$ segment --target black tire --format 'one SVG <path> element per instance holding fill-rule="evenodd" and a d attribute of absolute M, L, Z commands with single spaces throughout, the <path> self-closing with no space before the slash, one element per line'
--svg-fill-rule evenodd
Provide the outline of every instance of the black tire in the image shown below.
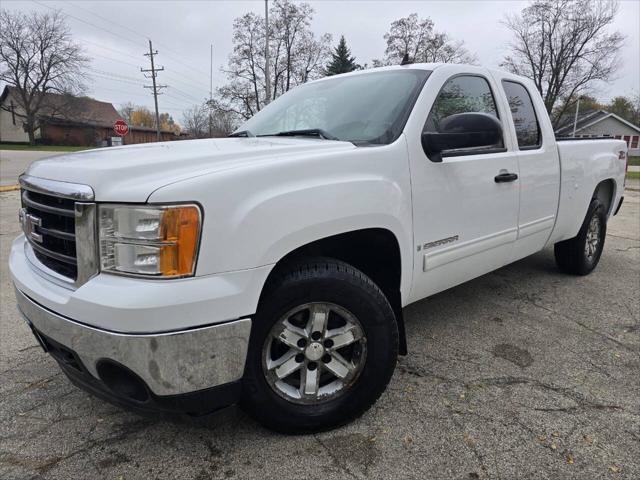
<path fill-rule="evenodd" d="M 592 272 L 599 262 L 604 246 L 606 234 L 606 220 L 607 222 L 605 207 L 597 198 L 593 198 L 590 204 L 585 218 L 577 236 L 571 239 L 556 243 L 554 247 L 555 260 L 560 270 L 566 273 L 577 275 L 586 275 Z M 585 250 L 590 226 L 594 221 L 598 221 L 598 242 L 594 252 L 589 256 Z"/>
<path fill-rule="evenodd" d="M 398 352 L 398 327 L 393 311 L 386 297 L 373 281 L 362 272 L 343 262 L 328 258 L 318 258 L 297 263 L 270 282 L 262 299 L 253 322 L 244 378 L 245 391 L 241 406 L 247 413 L 268 428 L 284 433 L 295 434 L 327 430 L 341 425 L 363 414 L 381 395 L 391 378 L 395 368 Z M 351 312 L 357 319 L 363 330 L 366 343 L 366 355 L 358 375 L 338 397 L 311 404 L 300 404 L 286 399 L 268 383 L 263 362 L 265 346 L 272 328 L 291 310 L 312 302 L 327 302 Z"/>

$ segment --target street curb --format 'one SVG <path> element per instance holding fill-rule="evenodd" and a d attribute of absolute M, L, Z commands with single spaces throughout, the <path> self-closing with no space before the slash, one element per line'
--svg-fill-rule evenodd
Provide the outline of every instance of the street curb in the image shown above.
<path fill-rule="evenodd" d="M 3 185 L 5 186 L 0 186 L 0 193 L 5 192 L 13 191 L 21 189 L 19 185 Z"/>

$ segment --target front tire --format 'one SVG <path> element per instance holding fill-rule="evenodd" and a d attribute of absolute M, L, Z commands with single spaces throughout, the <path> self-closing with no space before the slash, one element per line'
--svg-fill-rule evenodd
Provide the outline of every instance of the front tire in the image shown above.
<path fill-rule="evenodd" d="M 555 258 L 558 266 L 563 272 L 576 275 L 586 275 L 592 272 L 599 262 L 604 246 L 606 234 L 606 215 L 605 206 L 595 197 L 590 205 L 578 235 L 571 239 L 556 243 L 554 247 Z"/>
<path fill-rule="evenodd" d="M 375 402 L 385 389 L 394 371 L 398 353 L 398 330 L 393 310 L 381 290 L 365 274 L 345 263 L 334 259 L 322 258 L 297 264 L 270 283 L 260 304 L 253 325 L 244 377 L 246 389 L 241 406 L 253 417 L 268 428 L 285 433 L 303 433 L 329 429 L 343 424 L 361 415 Z"/>

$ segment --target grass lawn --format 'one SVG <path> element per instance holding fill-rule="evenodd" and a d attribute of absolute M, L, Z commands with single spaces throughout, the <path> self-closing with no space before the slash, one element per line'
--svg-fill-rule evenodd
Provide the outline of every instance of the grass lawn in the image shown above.
<path fill-rule="evenodd" d="M 632 156 L 628 157 L 628 165 L 633 166 L 640 166 L 640 156 Z"/>
<path fill-rule="evenodd" d="M 636 171 L 628 171 L 626 177 L 628 179 L 640 179 L 640 172 Z"/>
<path fill-rule="evenodd" d="M 0 150 L 11 150 L 34 151 L 47 151 L 72 152 L 90 149 L 96 147 L 78 146 L 59 146 L 51 145 L 53 146 L 44 145 L 30 146 L 26 144 L 10 144 L 0 143 Z"/>

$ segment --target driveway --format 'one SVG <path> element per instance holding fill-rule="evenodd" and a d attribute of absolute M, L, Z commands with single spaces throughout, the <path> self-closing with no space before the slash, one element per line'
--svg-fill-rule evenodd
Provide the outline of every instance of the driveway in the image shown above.
<path fill-rule="evenodd" d="M 6 263 L 11 241 L 17 234 L 18 191 L 0 194 L 0 269 L 1 277 L 0 366 L 0 478 L 185 479 L 231 478 L 242 479 L 518 479 L 640 479 L 640 192 L 627 191 L 621 213 L 610 221 L 604 254 L 596 272 L 583 278 L 559 274 L 550 249 L 406 308 L 405 312 L 410 355 L 401 359 L 387 391 L 367 414 L 345 427 L 316 435 L 284 436 L 263 429 L 237 409 L 231 408 L 211 417 L 189 420 L 139 417 L 97 399 L 71 385 L 51 358 L 43 354 L 16 309 Z"/>
<path fill-rule="evenodd" d="M 32 162 L 38 160 L 60 154 L 65 152 L 38 151 L 0 150 L 0 186 L 17 185 L 18 176 L 25 171 Z"/>

